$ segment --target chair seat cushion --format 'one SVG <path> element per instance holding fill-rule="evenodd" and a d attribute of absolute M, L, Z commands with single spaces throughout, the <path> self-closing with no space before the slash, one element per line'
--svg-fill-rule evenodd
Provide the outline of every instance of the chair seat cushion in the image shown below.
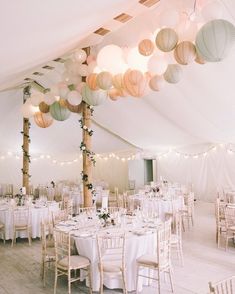
<path fill-rule="evenodd" d="M 120 272 L 122 268 L 122 266 L 121 261 L 103 261 L 102 264 L 104 273 L 105 272 L 111 272 L 109 273 L 116 272 L 114 273 L 119 272 Z"/>
<path fill-rule="evenodd" d="M 70 269 L 73 269 L 84 268 L 90 265 L 90 262 L 88 258 L 81 256 L 77 255 L 74 255 L 70 256 Z M 58 262 L 58 267 L 60 267 L 66 269 L 68 268 L 68 257 L 66 257 L 62 259 Z"/>
<path fill-rule="evenodd" d="M 137 263 L 142 264 L 153 267 L 158 267 L 158 259 L 157 255 L 151 255 L 145 254 L 147 255 L 143 255 L 138 258 L 137 259 Z"/>

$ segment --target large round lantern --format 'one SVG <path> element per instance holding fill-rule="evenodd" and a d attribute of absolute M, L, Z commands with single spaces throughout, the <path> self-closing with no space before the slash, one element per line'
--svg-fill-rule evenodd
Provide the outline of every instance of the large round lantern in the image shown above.
<path fill-rule="evenodd" d="M 69 110 L 64 106 L 60 105 L 62 104 L 58 102 L 54 102 L 50 107 L 50 111 L 51 115 L 55 120 L 59 121 L 63 121 L 69 118 L 70 114 L 71 114 Z"/>
<path fill-rule="evenodd" d="M 182 65 L 186 65 L 192 62 L 196 57 L 196 48 L 194 44 L 192 42 L 188 41 L 183 41 L 177 45 L 174 51 L 174 55 L 175 59 L 178 63 Z"/>
<path fill-rule="evenodd" d="M 77 113 L 81 113 L 82 111 L 82 103 L 78 105 L 74 105 L 70 104 L 66 99 L 66 106 L 70 112 Z"/>
<path fill-rule="evenodd" d="M 112 84 L 112 75 L 108 72 L 104 71 L 100 73 L 97 76 L 97 81 L 96 79 L 97 85 L 98 87 L 103 90 L 107 90 L 111 88 Z"/>
<path fill-rule="evenodd" d="M 229 53 L 231 49 L 235 42 L 235 28 L 233 24 L 225 20 L 219 19 L 208 22 L 202 27 L 199 31 L 196 37 L 196 46 L 198 54 L 206 61 L 211 62 L 218 62 L 224 59 Z"/>
<path fill-rule="evenodd" d="M 164 79 L 169 83 L 178 83 L 180 80 L 182 76 L 182 67 L 181 69 L 180 65 L 174 64 L 169 64 L 165 73 L 164 74 Z"/>
<path fill-rule="evenodd" d="M 139 53 L 145 56 L 149 56 L 153 53 L 154 49 L 154 45 L 152 41 L 149 39 L 145 39 L 141 41 L 138 46 Z"/>
<path fill-rule="evenodd" d="M 93 73 L 89 74 L 86 78 L 86 82 L 90 89 L 93 90 L 98 90 L 97 81 L 96 82 L 97 78 L 97 73 Z"/>
<path fill-rule="evenodd" d="M 107 99 L 107 91 L 101 90 L 92 91 L 87 85 L 83 85 L 85 86 L 82 89 L 82 97 L 84 101 L 88 104 L 93 106 L 97 106 L 104 103 Z"/>
<path fill-rule="evenodd" d="M 46 128 L 50 126 L 51 124 L 52 126 L 53 120 L 52 116 L 48 113 L 36 112 L 34 115 L 34 120 L 37 125 L 42 128 Z"/>
<path fill-rule="evenodd" d="M 149 86 L 151 90 L 152 89 L 154 91 L 159 91 L 163 88 L 165 84 L 165 80 L 164 80 L 163 76 L 156 75 L 152 77 L 151 78 L 149 82 Z"/>
<path fill-rule="evenodd" d="M 125 90 L 132 96 L 135 97 L 140 97 L 145 95 L 146 91 L 147 83 L 147 79 L 145 75 L 140 71 L 136 70 L 129 70 L 127 71 L 126 71 L 123 77 L 123 82 Z"/>
<path fill-rule="evenodd" d="M 173 29 L 169 28 L 164 28 L 159 31 L 156 37 L 156 44 L 159 49 L 164 52 L 169 52 L 175 48 L 177 44 L 178 40 L 178 37 L 176 33 Z"/>
<path fill-rule="evenodd" d="M 44 98 L 44 94 L 40 92 L 33 92 L 30 98 L 31 99 L 31 103 L 33 106 L 37 106 L 41 103 L 39 102 L 42 102 Z"/>
<path fill-rule="evenodd" d="M 50 109 L 49 104 L 48 106 L 45 102 L 41 102 L 39 105 L 39 110 L 43 113 L 48 113 Z"/>
<path fill-rule="evenodd" d="M 28 102 L 27 101 L 22 105 L 21 110 L 22 113 L 24 118 L 30 118 L 37 112 L 39 108 L 32 105 Z"/>

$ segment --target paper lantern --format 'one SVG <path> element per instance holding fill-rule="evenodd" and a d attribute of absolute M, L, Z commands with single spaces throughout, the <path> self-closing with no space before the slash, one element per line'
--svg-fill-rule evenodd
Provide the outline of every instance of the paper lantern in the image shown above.
<path fill-rule="evenodd" d="M 33 92 L 31 95 L 30 100 L 31 98 L 31 103 L 33 106 L 37 106 L 41 103 L 39 102 L 42 102 L 44 98 L 44 94 L 40 92 Z"/>
<path fill-rule="evenodd" d="M 183 41 L 177 45 L 174 51 L 174 55 L 175 59 L 178 63 L 182 65 L 186 65 L 192 62 L 196 57 L 196 48 L 194 44 L 188 41 Z"/>
<path fill-rule="evenodd" d="M 82 89 L 82 97 L 84 101 L 88 104 L 93 106 L 97 106 L 104 103 L 107 99 L 107 91 L 101 90 L 93 91 L 87 86 L 89 85 L 84 85 L 84 87 Z"/>
<path fill-rule="evenodd" d="M 38 126 L 42 128 L 46 128 L 52 125 L 53 121 L 53 120 L 52 116 L 48 113 L 36 112 L 34 115 L 34 120 L 37 125 Z"/>
<path fill-rule="evenodd" d="M 182 76 L 182 67 L 181 69 L 180 65 L 176 64 L 169 64 L 165 73 L 164 74 L 164 79 L 169 83 L 178 83 L 180 80 Z"/>
<path fill-rule="evenodd" d="M 72 75 L 79 75 L 79 70 L 81 63 L 70 59 L 68 59 L 64 64 L 66 71 L 67 71 Z"/>
<path fill-rule="evenodd" d="M 96 73 L 93 73 L 89 74 L 86 78 L 86 82 L 90 89 L 93 90 L 98 90 L 97 81 L 97 75 Z"/>
<path fill-rule="evenodd" d="M 224 59 L 229 53 L 231 49 L 235 42 L 235 28 L 233 24 L 225 20 L 220 19 L 214 20 L 209 22 L 203 26 L 199 31 L 196 37 L 196 46 L 198 54 L 206 61 L 211 62 L 218 62 Z"/>
<path fill-rule="evenodd" d="M 66 83 L 62 82 L 61 82 L 57 84 L 57 86 L 59 90 L 59 95 L 61 98 L 65 98 L 69 92 L 69 89 Z"/>
<path fill-rule="evenodd" d="M 82 111 L 82 103 L 81 103 L 78 105 L 71 105 L 66 99 L 66 106 L 70 112 L 77 113 L 81 113 Z"/>
<path fill-rule="evenodd" d="M 165 80 L 164 80 L 163 76 L 156 75 L 154 76 L 150 79 L 149 84 L 150 89 L 152 89 L 154 91 L 159 91 L 163 88 L 165 84 Z"/>
<path fill-rule="evenodd" d="M 109 98 L 113 101 L 119 100 L 118 99 L 118 98 L 120 95 L 120 93 L 118 89 L 114 88 L 110 89 L 108 92 Z"/>
<path fill-rule="evenodd" d="M 69 110 L 64 106 L 63 106 L 58 102 L 54 102 L 50 107 L 50 113 L 53 118 L 58 121 L 63 121 L 69 118 L 70 114 L 71 114 Z"/>
<path fill-rule="evenodd" d="M 97 76 L 97 81 L 96 79 L 97 85 L 97 86 L 103 90 L 107 90 L 111 88 L 112 84 L 112 75 L 108 72 L 104 71 L 100 73 Z"/>
<path fill-rule="evenodd" d="M 23 104 L 21 108 L 21 112 L 22 112 L 24 118 L 31 118 L 39 109 L 39 108 L 32 105 L 28 102 L 27 104 L 27 102 Z"/>
<path fill-rule="evenodd" d="M 130 50 L 129 51 L 127 55 L 127 62 L 130 68 L 132 69 L 139 70 L 143 72 L 146 72 L 147 70 L 147 66 L 149 58 L 140 54 L 138 48 L 139 47 L 135 47 Z"/>
<path fill-rule="evenodd" d="M 45 102 L 41 102 L 39 105 L 39 110 L 43 113 L 48 113 L 50 109 L 49 104 L 48 106 Z"/>
<path fill-rule="evenodd" d="M 147 79 L 145 75 L 140 71 L 136 70 L 129 70 L 127 71 L 126 71 L 123 77 L 123 82 L 125 90 L 132 96 L 135 97 L 139 97 L 144 96 L 146 90 L 147 84 Z"/>
<path fill-rule="evenodd" d="M 68 85 L 75 85 L 79 84 L 82 80 L 82 77 L 79 75 L 74 75 L 67 71 L 65 71 L 62 76 L 62 80 Z"/>
<path fill-rule="evenodd" d="M 99 52 L 97 56 L 97 64 L 100 69 L 107 71 L 113 74 L 119 73 L 123 71 L 122 67 L 124 63 L 122 49 L 118 46 L 111 44 L 102 48 Z"/>
<path fill-rule="evenodd" d="M 58 102 L 59 102 L 59 104 L 63 107 L 67 107 L 66 100 L 67 99 L 60 98 Z"/>
<path fill-rule="evenodd" d="M 176 47 L 178 41 L 178 37 L 176 33 L 173 29 L 169 28 L 164 28 L 159 31 L 156 37 L 156 44 L 159 49 L 164 52 L 168 52 L 172 50 Z"/>
<path fill-rule="evenodd" d="M 85 84 L 86 86 L 86 83 L 84 82 L 82 82 L 76 86 L 75 90 L 79 92 L 80 94 L 82 91 L 82 89 Z"/>
<path fill-rule="evenodd" d="M 221 19 L 223 16 L 223 6 L 217 1 L 212 1 L 203 6 L 202 11 L 201 9 L 201 14 L 205 22 L 212 21 L 210 20 L 217 19 Z"/>
<path fill-rule="evenodd" d="M 148 64 L 148 71 L 153 74 L 155 74 L 162 75 L 166 70 L 168 65 L 166 61 L 163 57 L 156 55 L 154 55 L 149 59 Z"/>
<path fill-rule="evenodd" d="M 113 86 L 117 89 L 123 89 L 123 74 L 117 74 L 112 77 L 112 82 Z"/>
<path fill-rule="evenodd" d="M 78 67 L 78 74 L 82 76 L 83 77 L 87 76 L 89 73 L 89 69 L 87 65 L 85 64 L 80 64 Z"/>
<path fill-rule="evenodd" d="M 202 57 L 197 54 L 197 51 L 196 54 L 195 62 L 202 65 L 206 63 L 206 62 Z"/>
<path fill-rule="evenodd" d="M 91 62 L 96 61 L 96 57 L 95 56 L 90 54 L 90 56 L 89 54 L 86 60 L 87 64 L 89 65 Z"/>
<path fill-rule="evenodd" d="M 80 93 L 78 91 L 74 91 L 74 90 L 70 92 L 69 92 L 67 96 L 67 98 L 68 102 L 72 105 L 78 105 L 82 102 L 82 98 Z"/>
<path fill-rule="evenodd" d="M 178 11 L 169 9 L 162 12 L 159 17 L 158 22 L 161 27 L 163 27 L 163 26 L 171 28 L 174 27 L 178 24 L 179 20 L 179 15 Z"/>
<path fill-rule="evenodd" d="M 139 53 L 145 56 L 149 56 L 153 53 L 154 49 L 154 45 L 152 41 L 149 39 L 145 39 L 141 41 L 138 46 Z"/>
<path fill-rule="evenodd" d="M 55 95 L 51 92 L 47 92 L 44 96 L 44 102 L 48 105 L 49 105 L 53 104 L 56 100 L 56 99 Z"/>
<path fill-rule="evenodd" d="M 88 65 L 88 72 L 89 74 L 94 72 L 94 70 L 97 66 L 97 62 L 95 61 L 91 61 Z"/>
<path fill-rule="evenodd" d="M 87 52 L 86 54 L 85 50 L 81 49 L 77 49 L 73 54 L 73 58 L 80 63 L 82 63 L 86 61 L 87 57 Z"/>

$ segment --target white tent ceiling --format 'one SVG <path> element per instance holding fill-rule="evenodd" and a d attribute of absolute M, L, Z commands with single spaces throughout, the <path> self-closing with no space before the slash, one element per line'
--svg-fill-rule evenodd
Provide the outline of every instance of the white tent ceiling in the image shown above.
<path fill-rule="evenodd" d="M 94 146 L 95 152 L 108 152 L 133 148 L 128 142 L 141 149 L 157 151 L 161 148 L 176 148 L 187 145 L 218 142 L 231 143 L 235 142 L 235 106 L 234 83 L 235 49 L 228 58 L 220 63 L 200 65 L 196 64 L 184 68 L 184 77 L 178 85 L 169 85 L 160 92 L 152 92 L 142 99 L 124 98 L 115 102 L 109 101 L 95 109 L 94 120 L 106 129 L 95 125 Z M 31 73 L 46 64 L 52 64 L 51 60 L 62 56 L 77 46 L 100 43 L 100 45 L 112 43 L 131 46 L 146 34 L 152 33 L 156 27 L 156 16 L 165 6 L 178 1 L 172 0 L 159 2 L 151 9 L 139 4 L 137 0 L 95 0 L 89 1 L 71 0 L 29 1 L 31 0 L 13 1 L 2 0 L 0 14 L 0 37 L 2 41 L 0 48 L 0 86 L 1 90 L 21 84 L 25 77 L 32 77 Z M 41 129 L 32 124 L 31 134 L 32 138 L 31 151 L 36 153 L 63 154 L 69 154 L 73 155 L 78 153 L 81 139 L 81 133 L 77 115 L 73 114 L 69 120 L 63 123 L 56 123 L 48 129 Z M 20 109 L 22 101 L 22 89 L 20 90 L 3 91 L 0 95 L 1 106 L 0 111 L 0 152 L 13 151 L 20 151 L 22 120 Z M 114 32 L 104 37 L 91 33 L 105 24 L 111 25 L 110 19 L 123 12 L 131 12 L 136 18 L 119 27 L 112 27 Z M 62 65 L 58 64 L 56 70 L 36 79 L 46 87 L 59 80 Z M 235 3 L 231 0 L 222 0 L 226 19 L 235 22 Z M 181 0 L 189 5 L 193 5 L 193 1 Z"/>

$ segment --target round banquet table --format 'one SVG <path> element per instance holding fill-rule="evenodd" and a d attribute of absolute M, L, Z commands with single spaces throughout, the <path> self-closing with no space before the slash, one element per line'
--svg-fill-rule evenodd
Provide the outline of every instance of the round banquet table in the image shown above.
<path fill-rule="evenodd" d="M 125 253 L 126 271 L 126 283 L 127 291 L 135 291 L 136 287 L 136 259 L 144 254 L 151 254 L 155 253 L 157 240 L 156 234 L 154 230 L 148 230 L 143 234 L 138 235 L 131 232 L 127 230 L 126 237 Z M 94 235 L 89 237 L 75 236 L 73 237 L 79 254 L 86 257 L 91 261 L 92 271 L 92 285 L 93 291 L 99 291 L 100 285 L 100 276 L 98 266 L 98 253 L 96 237 Z M 108 276 L 104 275 L 104 284 L 107 288 L 112 289 L 119 288 L 123 288 L 121 276 Z M 121 229 L 110 228 L 110 229 L 103 230 L 109 234 L 121 232 Z M 140 277 L 139 278 L 139 288 L 141 291 L 141 285 L 147 281 Z"/>
<path fill-rule="evenodd" d="M 40 225 L 42 221 L 44 221 L 48 220 L 51 215 L 52 212 L 57 212 L 59 209 L 59 204 L 55 202 L 51 202 L 53 203 L 50 203 L 46 206 L 33 206 L 30 210 L 32 237 L 32 238 L 41 237 L 41 232 Z M 12 214 L 12 210 L 6 205 L 1 205 L 0 208 L 0 222 L 4 224 L 5 226 L 5 240 L 12 239 L 13 233 Z M 27 237 L 27 236 L 26 232 L 22 231 L 23 232 L 17 232 L 17 237 L 23 238 Z M 25 207 L 23 206 L 21 207 L 17 207 L 17 209 L 24 209 Z"/>

